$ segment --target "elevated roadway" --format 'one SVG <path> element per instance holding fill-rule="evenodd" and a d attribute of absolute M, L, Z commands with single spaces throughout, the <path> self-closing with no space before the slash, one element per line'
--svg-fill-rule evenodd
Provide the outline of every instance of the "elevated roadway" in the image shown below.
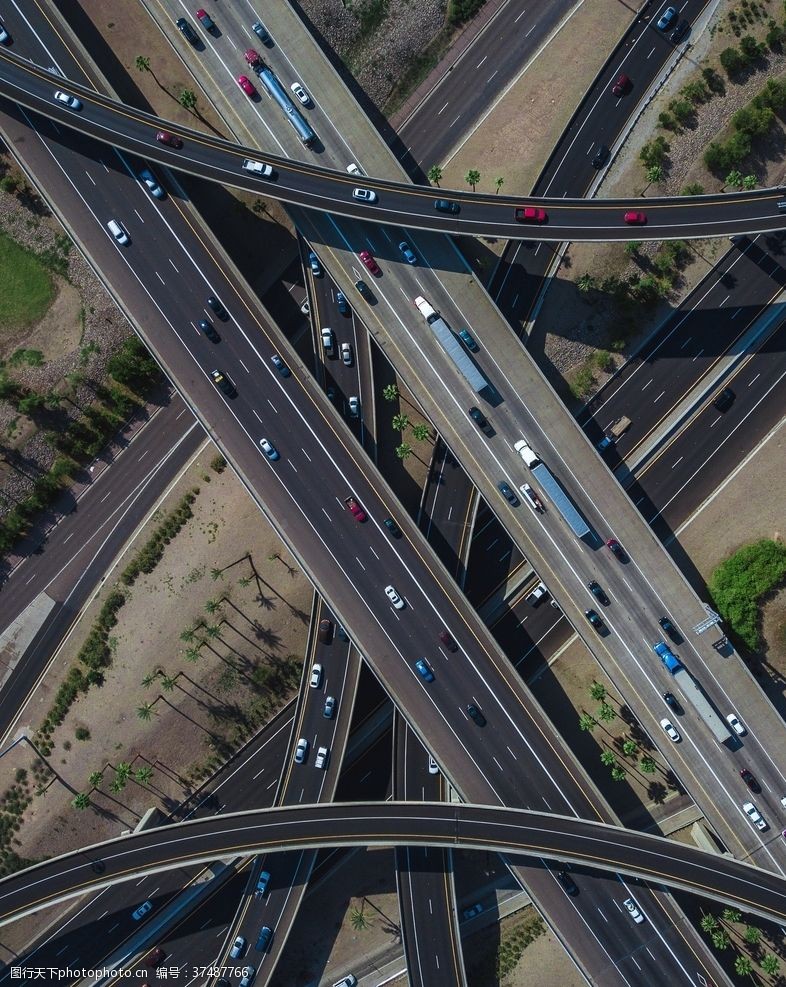
<path fill-rule="evenodd" d="M 641 198 L 596 200 L 545 198 L 536 200 L 548 213 L 548 223 L 518 223 L 513 218 L 513 209 L 522 203 L 522 197 L 478 194 L 355 177 L 269 154 L 265 156 L 278 172 L 274 181 L 256 178 L 241 169 L 244 158 L 259 159 L 258 148 L 245 147 L 174 125 L 77 84 L 65 83 L 60 77 L 17 56 L 5 48 L 0 48 L 0 93 L 32 111 L 48 116 L 62 126 L 74 129 L 123 150 L 206 179 L 278 199 L 289 204 L 376 223 L 403 224 L 413 228 L 464 235 L 552 241 L 656 240 L 756 233 L 784 229 L 786 221 L 776 206 L 786 193 L 780 189 L 707 196 L 647 199 L 647 224 L 627 226 L 622 217 L 627 210 L 640 211 Z M 74 111 L 53 100 L 53 92 L 61 86 L 80 98 L 83 109 Z M 352 199 L 352 189 L 360 183 L 377 192 L 378 202 L 365 204 Z M 162 128 L 183 140 L 183 149 L 176 150 L 157 143 L 154 135 Z M 435 210 L 435 202 L 446 198 L 460 205 L 456 215 Z"/>
<path fill-rule="evenodd" d="M 422 846 L 447 847 L 554 858 L 565 863 L 591 867 L 696 894 L 779 923 L 786 921 L 786 878 L 729 857 L 722 857 L 664 838 L 554 814 L 484 806 L 425 803 L 359 803 L 267 809 L 195 820 L 123 836 L 45 861 L 0 880 L 0 926 L 94 889 L 137 878 L 143 875 L 230 856 L 347 846 Z"/>

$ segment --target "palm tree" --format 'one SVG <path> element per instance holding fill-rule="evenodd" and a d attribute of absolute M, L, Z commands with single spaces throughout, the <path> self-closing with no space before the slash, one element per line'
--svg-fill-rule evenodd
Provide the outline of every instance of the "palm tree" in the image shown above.
<path fill-rule="evenodd" d="M 635 756 L 638 750 L 638 746 L 636 742 L 629 739 L 624 741 L 622 746 L 623 752 L 626 756 L 631 757 Z"/>
<path fill-rule="evenodd" d="M 428 180 L 433 183 L 438 187 L 440 187 L 439 183 L 443 176 L 443 172 L 440 166 L 436 165 L 432 166 L 427 174 Z"/>
<path fill-rule="evenodd" d="M 606 749 L 601 752 L 600 756 L 601 762 L 605 765 L 610 767 L 615 764 L 616 760 L 615 754 L 610 749 Z"/>
<path fill-rule="evenodd" d="M 238 581 L 239 586 L 242 588 L 247 588 L 251 584 L 252 580 L 250 577 L 241 577 Z"/>
<path fill-rule="evenodd" d="M 136 57 L 135 62 L 136 68 L 141 72 L 149 72 L 158 87 L 166 92 L 169 92 L 162 84 L 151 67 L 150 57 L 140 56 Z"/>
<path fill-rule="evenodd" d="M 155 710 L 152 703 L 144 703 L 136 708 L 137 716 L 142 720 L 146 722 L 150 721 Z"/>
<path fill-rule="evenodd" d="M 735 960 L 734 967 L 738 975 L 742 976 L 751 975 L 753 971 L 753 965 L 751 959 L 747 956 L 739 954 Z"/>
<path fill-rule="evenodd" d="M 130 777 L 131 773 L 131 765 L 127 762 L 120 762 L 116 765 L 115 769 L 117 776 L 122 778 L 126 780 Z"/>
<path fill-rule="evenodd" d="M 585 273 L 577 280 L 576 284 L 579 291 L 583 293 L 586 293 L 595 288 L 596 284 L 596 280 L 592 275 Z"/>
<path fill-rule="evenodd" d="M 204 608 L 206 613 L 211 615 L 221 608 L 221 604 L 218 600 L 209 599 L 205 604 Z"/>
<path fill-rule="evenodd" d="M 625 768 L 618 764 L 615 764 L 611 771 L 612 780 L 616 781 L 620 781 L 624 780 L 626 776 Z"/>
<path fill-rule="evenodd" d="M 762 931 L 757 927 L 751 925 L 747 925 L 745 930 L 744 937 L 747 942 L 752 945 L 756 945 L 760 942 L 762 935 Z"/>
<path fill-rule="evenodd" d="M 654 774 L 657 769 L 657 765 L 654 759 L 648 755 L 644 755 L 641 759 L 639 763 L 641 771 L 646 774 Z"/>
<path fill-rule="evenodd" d="M 726 177 L 723 188 L 730 186 L 741 188 L 744 180 L 742 173 L 737 170 L 732 170 Z"/>
<path fill-rule="evenodd" d="M 480 172 L 474 169 L 470 169 L 465 176 L 465 182 L 471 186 L 473 192 L 475 192 L 477 183 L 479 182 L 481 177 Z"/>
<path fill-rule="evenodd" d="M 593 700 L 600 702 L 606 699 L 607 693 L 606 688 L 600 683 L 594 680 L 590 688 L 590 695 Z"/>
<path fill-rule="evenodd" d="M 761 966 L 765 973 L 771 976 L 775 976 L 779 971 L 779 962 L 776 956 L 770 953 L 764 956 L 761 961 Z"/>
<path fill-rule="evenodd" d="M 598 710 L 598 718 L 605 722 L 610 722 L 614 720 L 617 715 L 615 710 L 607 702 L 602 702 Z"/>
<path fill-rule="evenodd" d="M 742 917 L 741 913 L 739 910 L 729 907 L 725 907 L 722 913 L 723 920 L 728 923 L 732 924 L 740 922 Z"/>
<path fill-rule="evenodd" d="M 370 926 L 370 921 L 364 914 L 362 906 L 360 909 L 355 906 L 350 910 L 350 921 L 353 928 L 357 931 L 364 930 Z"/>
<path fill-rule="evenodd" d="M 164 675 L 161 680 L 161 684 L 162 688 L 166 691 L 173 691 L 176 684 L 176 677 L 173 677 Z"/>
<path fill-rule="evenodd" d="M 217 625 L 209 625 L 205 631 L 207 637 L 213 639 L 220 637 L 220 627 Z"/>
<path fill-rule="evenodd" d="M 188 648 L 184 653 L 183 657 L 188 661 L 194 663 L 200 659 L 201 655 L 199 648 Z"/>
<path fill-rule="evenodd" d="M 501 187 L 504 183 L 504 178 L 499 177 L 495 179 L 496 193 L 494 194 L 498 194 Z"/>
<path fill-rule="evenodd" d="M 180 104 L 186 109 L 194 113 L 198 116 L 199 114 L 197 110 L 197 96 L 195 92 L 189 89 L 185 89 L 180 92 L 179 100 Z"/>
<path fill-rule="evenodd" d="M 195 635 L 195 630 L 192 628 L 186 628 L 180 635 L 180 640 L 185 643 L 189 644 L 194 641 Z"/>
<path fill-rule="evenodd" d="M 419 441 L 427 441 L 431 436 L 431 432 L 429 427 L 424 423 L 416 423 L 412 428 L 412 432 L 415 439 Z"/>
<path fill-rule="evenodd" d="M 90 773 L 88 780 L 89 783 L 92 788 L 100 788 L 103 781 L 103 772 L 99 771 L 95 771 Z"/>
<path fill-rule="evenodd" d="M 224 579 L 224 574 L 222 568 L 215 568 L 211 568 L 211 577 L 215 582 L 219 579 Z"/>
<path fill-rule="evenodd" d="M 134 777 L 137 782 L 141 784 L 148 784 L 153 775 L 153 769 L 147 764 L 136 769 Z"/>
<path fill-rule="evenodd" d="M 383 398 L 387 401 L 395 401 L 399 396 L 399 389 L 395 383 L 392 383 L 385 386 L 382 391 Z"/>
<path fill-rule="evenodd" d="M 714 947 L 720 951 L 725 951 L 731 944 L 730 938 L 727 932 L 723 929 L 719 929 L 712 933 L 711 938 Z"/>
<path fill-rule="evenodd" d="M 583 731 L 592 731 L 597 724 L 597 722 L 594 717 L 587 713 L 583 713 L 579 719 L 579 728 Z"/>
<path fill-rule="evenodd" d="M 404 414 L 395 414 L 392 419 L 392 426 L 394 429 L 402 432 L 406 430 L 410 424 L 408 416 Z"/>
<path fill-rule="evenodd" d="M 157 669 L 155 672 L 148 672 L 144 677 L 141 682 L 142 686 L 148 689 L 152 683 L 156 680 L 158 675 Z"/>
<path fill-rule="evenodd" d="M 413 450 L 411 446 L 406 443 L 401 443 L 395 450 L 397 457 L 403 461 L 411 455 L 413 454 Z"/>
<path fill-rule="evenodd" d="M 746 190 L 751 190 L 755 189 L 758 183 L 757 177 L 754 175 L 748 175 L 743 177 L 742 184 L 742 188 Z"/>
<path fill-rule="evenodd" d="M 702 916 L 700 923 L 702 930 L 708 933 L 711 933 L 716 930 L 718 926 L 718 922 L 715 916 L 710 913 L 707 913 Z"/>
<path fill-rule="evenodd" d="M 90 800 L 88 795 L 84 793 L 78 793 L 71 802 L 72 807 L 81 811 L 89 807 L 90 803 Z"/>
<path fill-rule="evenodd" d="M 110 786 L 110 790 L 115 794 L 121 793 L 126 786 L 126 779 L 122 778 L 118 776 L 112 782 Z"/>

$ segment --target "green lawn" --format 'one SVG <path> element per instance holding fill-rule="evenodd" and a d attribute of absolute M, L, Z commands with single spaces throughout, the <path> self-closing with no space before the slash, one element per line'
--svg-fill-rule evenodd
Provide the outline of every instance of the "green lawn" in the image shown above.
<path fill-rule="evenodd" d="M 2 275 L 2 290 L 0 294 L 0 329 L 7 327 L 17 329 L 33 324 L 43 316 L 53 301 L 55 290 L 49 272 L 34 253 L 22 247 L 0 230 L 0 271 Z"/>

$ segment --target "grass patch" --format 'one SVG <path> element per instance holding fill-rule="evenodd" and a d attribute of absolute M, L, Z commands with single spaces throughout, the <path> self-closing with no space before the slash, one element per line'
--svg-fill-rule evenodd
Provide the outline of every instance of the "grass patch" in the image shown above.
<path fill-rule="evenodd" d="M 771 592 L 786 579 L 786 546 L 770 539 L 763 539 L 741 549 L 717 567 L 710 578 L 709 590 L 717 610 L 733 631 L 750 649 L 757 650 L 761 645 L 759 601 L 766 595 Z"/>
<path fill-rule="evenodd" d="M 0 294 L 0 327 L 24 328 L 41 319 L 52 303 L 55 295 L 55 288 L 47 269 L 33 252 L 22 247 L 6 234 L 0 230 L 0 268 L 3 272 L 3 290 Z"/>

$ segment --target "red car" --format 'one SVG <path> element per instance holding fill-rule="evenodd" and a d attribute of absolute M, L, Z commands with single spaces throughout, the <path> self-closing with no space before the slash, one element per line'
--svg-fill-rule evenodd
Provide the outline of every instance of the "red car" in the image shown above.
<path fill-rule="evenodd" d="M 607 546 L 620 561 L 627 561 L 627 556 L 624 550 L 618 540 L 614 538 L 609 538 L 606 543 Z"/>
<path fill-rule="evenodd" d="M 246 75 L 241 75 L 237 77 L 237 83 L 247 96 L 252 97 L 256 96 L 256 89 Z"/>
<path fill-rule="evenodd" d="M 366 520 L 366 515 L 362 508 L 354 497 L 351 496 L 346 498 L 344 502 L 348 509 L 356 520 L 361 523 Z"/>
<path fill-rule="evenodd" d="M 258 65 L 260 61 L 260 57 L 258 53 L 255 49 L 249 49 L 244 52 L 244 57 L 247 62 L 252 68 L 257 65 Z"/>
<path fill-rule="evenodd" d="M 182 148 L 183 144 L 182 140 L 178 137 L 166 131 L 158 131 L 155 136 L 156 141 L 168 146 L 178 149 Z"/>
<path fill-rule="evenodd" d="M 623 73 L 618 77 L 611 90 L 612 94 L 617 97 L 622 97 L 628 92 L 632 85 L 629 77 Z"/>
<path fill-rule="evenodd" d="M 371 273 L 375 275 L 380 274 L 380 269 L 372 254 L 367 250 L 365 250 L 360 252 L 358 256 Z"/>
<path fill-rule="evenodd" d="M 629 211 L 624 214 L 624 222 L 629 225 L 643 225 L 647 223 L 647 217 L 644 212 L 636 211 Z"/>
<path fill-rule="evenodd" d="M 208 13 L 203 9 L 199 8 L 196 12 L 196 17 L 207 31 L 213 32 L 215 28 L 215 25 Z"/>
<path fill-rule="evenodd" d="M 528 207 L 520 207 L 514 209 L 514 217 L 517 222 L 527 222 L 542 223 L 547 221 L 547 212 L 541 208 L 530 206 Z"/>

